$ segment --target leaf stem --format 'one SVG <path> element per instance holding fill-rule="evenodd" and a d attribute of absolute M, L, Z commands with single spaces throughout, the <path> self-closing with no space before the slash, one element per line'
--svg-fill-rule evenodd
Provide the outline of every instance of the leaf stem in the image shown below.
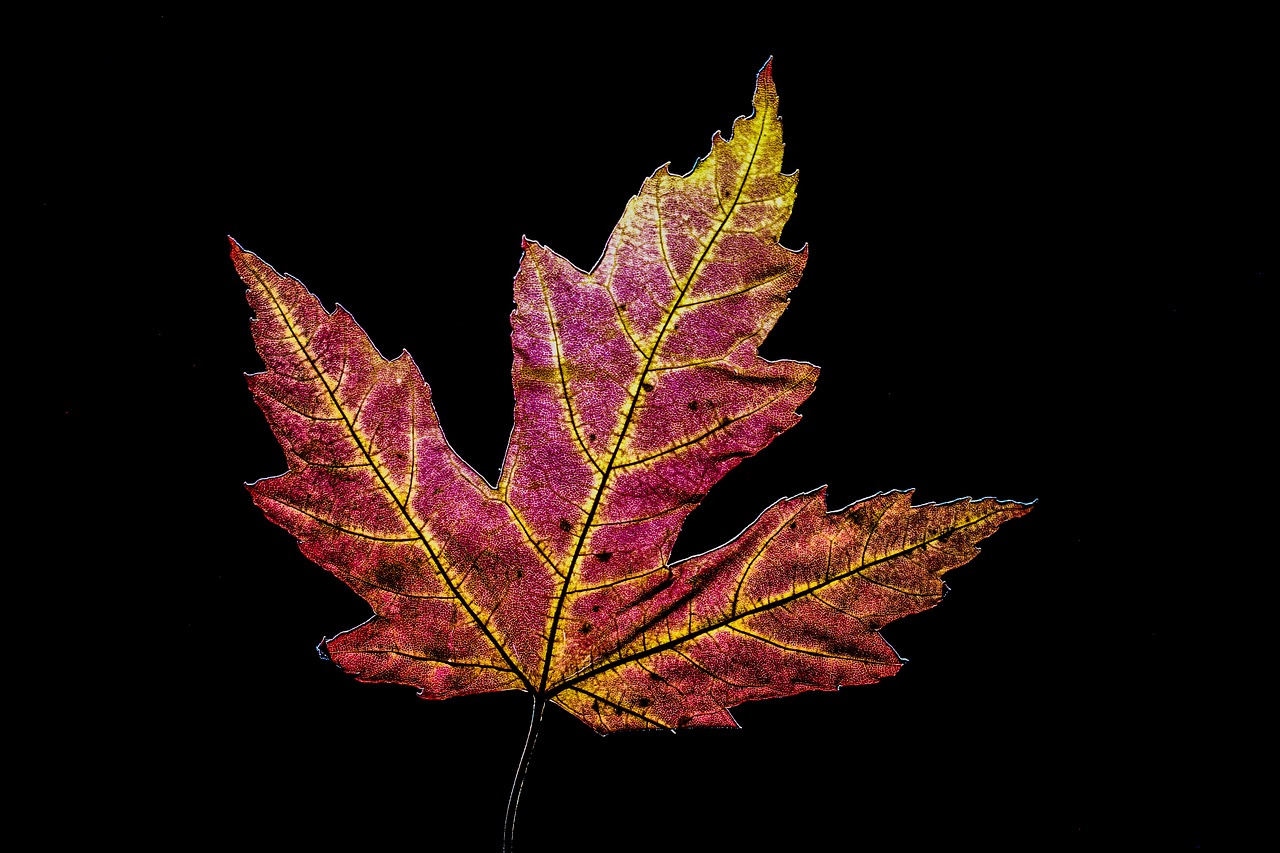
<path fill-rule="evenodd" d="M 511 790 L 503 828 L 503 853 L 514 853 L 514 828 L 521 791 L 531 763 L 533 754 L 547 702 L 546 697 L 535 695 L 530 725 Z"/>

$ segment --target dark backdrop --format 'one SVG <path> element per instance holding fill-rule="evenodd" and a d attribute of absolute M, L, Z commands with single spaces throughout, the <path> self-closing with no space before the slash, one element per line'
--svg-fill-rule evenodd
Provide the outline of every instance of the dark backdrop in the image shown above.
<path fill-rule="evenodd" d="M 61 331 L 44 360 L 56 446 L 98 450 L 55 454 L 61 494 L 107 530 L 92 550 L 58 543 L 93 615 L 63 632 L 84 638 L 77 678 L 54 680 L 84 744 L 66 756 L 74 796 L 110 809 L 104 832 L 494 850 L 531 703 L 519 692 L 424 703 L 408 688 L 357 684 L 315 653 L 316 642 L 365 620 L 367 605 L 314 564 L 252 505 L 242 483 L 282 472 L 284 461 L 241 376 L 257 370 L 243 290 L 227 257 L 227 235 L 353 314 L 387 356 L 409 349 L 430 385 L 449 441 L 489 480 L 495 480 L 511 425 L 509 290 L 526 234 L 588 269 L 639 183 L 664 161 L 683 173 L 749 105 L 755 71 L 773 55 L 790 168 L 802 172 L 785 245 L 811 245 L 810 266 L 763 354 L 819 363 L 824 372 L 798 426 L 730 474 L 689 519 L 678 557 L 728 540 L 774 499 L 829 483 L 833 508 L 880 490 L 915 488 L 918 502 L 987 495 L 1039 503 L 951 576 L 947 601 L 884 632 L 909 665 L 883 684 L 738 707 L 741 730 L 599 737 L 558 709 L 549 712 L 520 816 L 525 849 L 778 849 L 915 849 L 942 844 L 988 848 L 1213 847 L 1236 825 L 1229 758 L 1249 743 L 1250 713 L 1230 686 L 1244 640 L 1219 632 L 1260 589 L 1261 558 L 1237 537 L 1241 512 L 1227 475 L 1252 464 L 1255 415 L 1245 373 L 1262 357 L 1252 320 L 1270 286 L 1258 67 L 1251 22 L 897 20 L 808 21 L 785 10 L 733 27 L 646 16 L 630 22 L 554 21 L 529 12 L 466 22 L 328 19 L 322 30 L 250 16 L 137 18 L 96 34 L 94 21 L 31 52 L 21 92 L 33 193 L 20 197 L 40 274 L 24 292 Z"/>

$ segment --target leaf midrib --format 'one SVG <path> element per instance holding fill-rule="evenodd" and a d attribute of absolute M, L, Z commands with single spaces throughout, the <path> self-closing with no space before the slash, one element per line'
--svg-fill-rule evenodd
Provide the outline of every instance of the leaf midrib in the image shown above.
<path fill-rule="evenodd" d="M 472 621 L 488 640 L 509 668 L 531 692 L 532 684 L 499 641 L 461 593 L 444 567 L 440 558 L 406 504 L 402 502 L 374 459 L 356 427 L 311 353 L 291 317 L 269 284 L 252 265 L 245 265 L 271 302 L 316 378 L 324 388 L 334 407 L 340 415 L 352 440 L 361 454 L 427 554 L 455 600 L 466 610 Z"/>
<path fill-rule="evenodd" d="M 745 186 L 753 170 L 760 144 L 768 124 L 768 104 L 767 99 L 761 108 L 760 128 L 732 203 L 686 278 L 685 285 L 666 315 L 638 377 L 634 393 L 608 463 L 602 473 L 591 507 L 578 535 L 576 546 L 560 590 L 548 635 L 543 671 L 536 695 L 547 695 L 547 686 L 553 659 L 559 623 L 576 568 L 609 479 L 615 468 L 615 462 L 625 440 L 648 374 L 672 320 L 680 307 L 685 295 L 692 286 L 704 262 L 737 209 Z M 656 207 L 659 221 L 661 217 L 660 204 Z"/>
<path fill-rule="evenodd" d="M 904 557 L 998 514 L 1004 510 L 993 510 L 949 529 L 945 532 L 923 540 L 909 547 L 883 555 L 868 562 L 864 561 L 854 568 L 801 590 L 742 612 L 730 614 L 728 618 L 711 623 L 674 639 L 608 661 L 556 685 L 549 691 L 548 696 L 553 696 L 564 690 L 612 669 L 677 647 L 701 635 L 727 627 L 750 617 L 791 603 L 807 596 L 814 595 L 823 588 L 862 574 L 868 570 L 884 563 Z M 644 637 L 642 630 L 636 638 Z M 653 628 L 652 623 L 644 629 Z"/>

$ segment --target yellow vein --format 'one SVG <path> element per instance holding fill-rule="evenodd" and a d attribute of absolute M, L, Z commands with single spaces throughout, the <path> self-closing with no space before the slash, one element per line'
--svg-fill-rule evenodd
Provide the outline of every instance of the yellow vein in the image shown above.
<path fill-rule="evenodd" d="M 730 610 L 730 614 L 737 613 L 740 596 L 748 575 L 758 560 L 772 544 L 776 537 L 782 533 L 816 498 L 816 496 L 805 502 L 779 524 L 758 547 L 743 567 L 735 591 Z"/>
<path fill-rule="evenodd" d="M 884 663 L 879 659 L 837 654 L 790 646 L 752 632 L 731 625 L 727 628 L 732 631 L 786 651 L 799 653 L 819 657 L 868 663 Z"/>
<path fill-rule="evenodd" d="M 553 340 L 556 365 L 571 427 L 575 438 L 583 454 L 597 471 L 603 473 L 591 450 L 583 439 L 578 426 L 567 378 L 564 371 L 565 358 L 559 335 L 558 324 L 536 251 L 530 255 L 542 293 Z"/>
<path fill-rule="evenodd" d="M 783 271 L 773 276 L 762 279 L 742 289 L 716 294 L 683 304 L 679 310 L 684 310 L 738 296 L 747 294 L 760 287 L 779 281 L 792 273 L 792 267 L 786 267 Z"/>
<path fill-rule="evenodd" d="M 669 455 L 685 448 L 699 443 L 736 422 L 748 418 L 781 401 L 791 392 L 805 383 L 801 381 L 790 384 L 780 393 L 755 408 L 741 414 L 725 418 L 716 426 L 700 435 L 670 446 L 646 456 L 620 463 L 613 467 L 620 469 L 641 464 Z"/>

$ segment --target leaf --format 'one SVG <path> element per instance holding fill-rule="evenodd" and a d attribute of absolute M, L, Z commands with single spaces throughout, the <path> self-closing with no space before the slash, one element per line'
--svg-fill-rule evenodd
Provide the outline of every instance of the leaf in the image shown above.
<path fill-rule="evenodd" d="M 349 585 L 374 611 L 370 620 L 323 643 L 329 658 L 360 680 L 412 685 L 427 699 L 502 690 L 525 690 L 536 700 L 531 745 L 545 704 L 556 704 L 599 732 L 736 725 L 728 709 L 745 701 L 874 682 L 898 671 L 902 661 L 878 633 L 888 622 L 935 605 L 945 590 L 940 576 L 976 555 L 976 543 L 1031 506 L 988 498 L 912 506 L 910 492 L 886 492 L 829 513 L 824 489 L 779 500 L 732 542 L 676 564 L 668 559 L 686 517 L 724 475 L 798 421 L 797 408 L 813 390 L 819 368 L 799 361 L 765 361 L 757 349 L 783 312 L 808 256 L 778 243 L 795 198 L 796 174 L 783 174 L 781 128 L 770 64 L 758 74 L 751 116 L 736 119 L 731 137 L 714 136 L 711 152 L 683 177 L 660 167 L 630 201 L 594 269 L 586 273 L 537 242 L 526 241 L 514 285 L 516 309 L 511 316 L 515 420 L 500 478 L 493 487 L 454 453 L 441 430 L 429 389 L 408 353 L 386 361 L 345 308 L 327 312 L 313 294 L 232 241 L 232 256 L 256 316 L 252 331 L 266 371 L 248 377 L 250 387 L 287 456 L 288 473 L 251 484 L 252 497 L 268 517 L 295 536 L 303 553 Z"/>

